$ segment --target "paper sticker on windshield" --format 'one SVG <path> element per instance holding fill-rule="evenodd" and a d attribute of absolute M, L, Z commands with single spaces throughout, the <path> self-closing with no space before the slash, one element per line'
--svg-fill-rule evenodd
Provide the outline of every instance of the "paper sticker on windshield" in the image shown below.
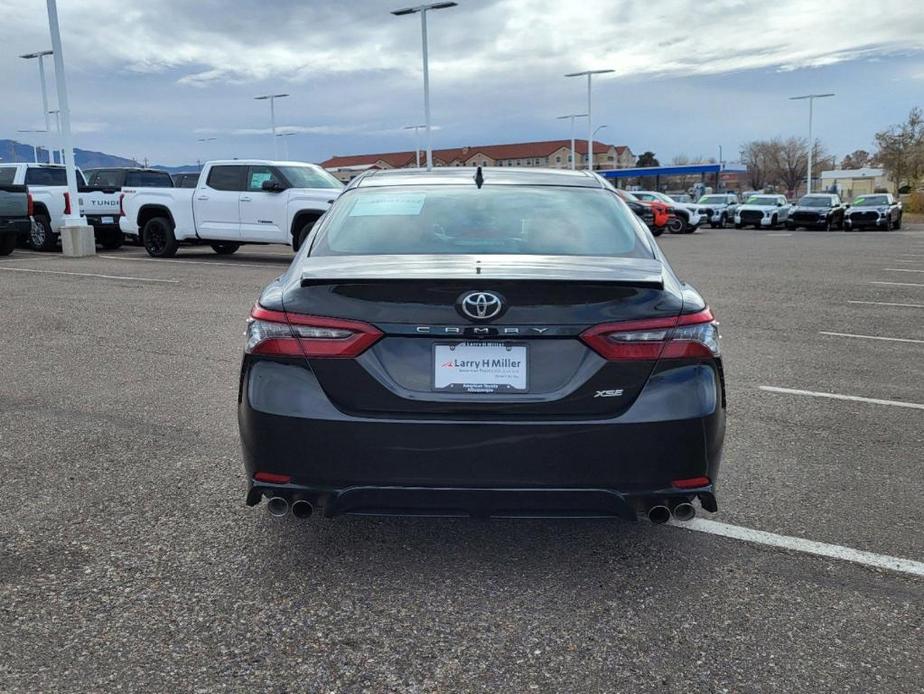
<path fill-rule="evenodd" d="M 349 213 L 350 217 L 363 216 L 416 216 L 420 214 L 426 197 L 425 193 L 390 193 L 386 194 L 368 194 L 359 198 Z"/>
<path fill-rule="evenodd" d="M 258 172 L 256 171 L 251 173 L 250 184 L 250 188 L 254 190 L 260 190 L 264 182 L 272 179 L 272 173 L 268 172 Z"/>

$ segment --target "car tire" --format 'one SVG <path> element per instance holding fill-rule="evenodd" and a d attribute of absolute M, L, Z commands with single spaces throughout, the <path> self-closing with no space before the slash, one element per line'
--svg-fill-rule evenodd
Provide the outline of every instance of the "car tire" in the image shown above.
<path fill-rule="evenodd" d="M 174 234 L 173 225 L 170 219 L 163 217 L 157 217 L 149 220 L 144 226 L 142 233 L 143 245 L 150 256 L 156 258 L 169 258 L 175 255 L 179 246 Z"/>
<path fill-rule="evenodd" d="M 899 231 L 902 227 L 902 214 L 900 214 L 894 225 L 894 229 Z"/>
<path fill-rule="evenodd" d="M 884 230 L 888 232 L 893 230 L 893 224 L 891 218 L 891 216 L 889 216 L 886 221 L 884 228 Z"/>
<path fill-rule="evenodd" d="M 734 226 L 735 229 L 741 229 L 743 228 L 743 224 L 739 223 L 735 223 Z"/>
<path fill-rule="evenodd" d="M 35 224 L 32 225 L 30 233 L 30 245 L 34 250 L 44 252 L 54 251 L 57 246 L 57 239 L 51 228 L 50 219 L 46 216 L 40 215 L 34 217 Z"/>
<path fill-rule="evenodd" d="M 17 243 L 17 234 L 0 234 L 0 256 L 6 256 L 11 254 L 16 247 Z"/>
<path fill-rule="evenodd" d="M 824 231 L 829 232 L 833 230 L 833 226 L 831 221 L 830 218 L 827 218 L 823 228 Z"/>
<path fill-rule="evenodd" d="M 665 227 L 658 227 L 650 229 L 650 230 L 653 236 L 658 237 L 662 235 Z"/>
<path fill-rule="evenodd" d="M 121 231 L 108 230 L 99 235 L 98 243 L 106 250 L 115 250 L 122 246 L 124 238 Z"/>
<path fill-rule="evenodd" d="M 726 226 L 728 221 L 727 217 L 725 213 L 722 213 L 719 220 L 718 227 L 724 229 Z"/>
<path fill-rule="evenodd" d="M 771 217 L 771 219 L 770 224 L 768 228 L 771 230 L 775 230 L 777 227 L 778 223 L 778 219 L 776 215 L 775 215 Z"/>
<path fill-rule="evenodd" d="M 672 234 L 678 234 L 685 233 L 686 227 L 686 222 L 682 218 L 676 217 L 672 217 L 668 222 L 667 227 L 668 231 Z"/>
<path fill-rule="evenodd" d="M 211 247 L 216 254 L 221 255 L 230 255 L 235 253 L 240 248 L 241 244 L 234 242 L 219 242 L 210 244 Z"/>
<path fill-rule="evenodd" d="M 299 232 L 298 237 L 298 249 L 301 249 L 314 226 L 317 220 L 314 220 L 304 225 Z"/>

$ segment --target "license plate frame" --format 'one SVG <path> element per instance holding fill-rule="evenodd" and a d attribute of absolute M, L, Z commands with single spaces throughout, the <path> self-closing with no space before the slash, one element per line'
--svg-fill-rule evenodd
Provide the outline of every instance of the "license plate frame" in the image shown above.
<path fill-rule="evenodd" d="M 492 395 L 497 394 L 508 394 L 521 395 L 529 392 L 529 346 L 523 342 L 471 341 L 439 342 L 433 344 L 431 363 L 431 387 L 434 392 L 447 393 Z M 489 359 L 489 364 L 467 364 L 472 361 Z M 450 367 L 447 362 L 451 358 L 460 365 Z M 451 374 L 440 369 L 452 369 Z"/>
<path fill-rule="evenodd" d="M 114 218 L 113 216 L 103 216 L 99 219 L 101 219 L 101 224 L 108 225 L 112 225 L 115 223 Z"/>

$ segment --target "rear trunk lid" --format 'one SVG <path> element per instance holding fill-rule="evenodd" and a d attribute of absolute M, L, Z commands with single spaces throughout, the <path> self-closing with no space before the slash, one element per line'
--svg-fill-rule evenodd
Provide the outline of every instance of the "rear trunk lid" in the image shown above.
<path fill-rule="evenodd" d="M 581 332 L 601 324 L 676 317 L 682 309 L 682 297 L 660 261 L 653 259 L 561 256 L 487 255 L 386 256 L 307 257 L 283 295 L 284 310 L 289 313 L 361 321 L 377 328 L 384 335 L 359 357 L 346 359 L 310 358 L 306 360 L 335 406 L 351 413 L 374 416 L 456 417 L 467 418 L 524 417 L 561 419 L 617 415 L 633 403 L 653 369 L 656 359 L 608 361 L 581 339 Z M 479 317 L 478 295 L 484 296 L 490 314 L 495 298 L 501 305 L 496 315 Z"/>

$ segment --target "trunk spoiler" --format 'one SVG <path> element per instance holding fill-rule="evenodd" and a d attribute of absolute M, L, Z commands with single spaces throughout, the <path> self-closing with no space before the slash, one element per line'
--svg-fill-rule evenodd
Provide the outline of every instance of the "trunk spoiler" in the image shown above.
<path fill-rule="evenodd" d="M 663 265 L 659 259 L 621 258 L 598 256 L 491 255 L 381 255 L 359 256 L 318 256 L 305 258 L 300 268 L 302 286 L 348 281 L 453 280 L 517 280 L 553 282 L 580 282 L 611 283 L 637 287 L 664 288 Z"/>

